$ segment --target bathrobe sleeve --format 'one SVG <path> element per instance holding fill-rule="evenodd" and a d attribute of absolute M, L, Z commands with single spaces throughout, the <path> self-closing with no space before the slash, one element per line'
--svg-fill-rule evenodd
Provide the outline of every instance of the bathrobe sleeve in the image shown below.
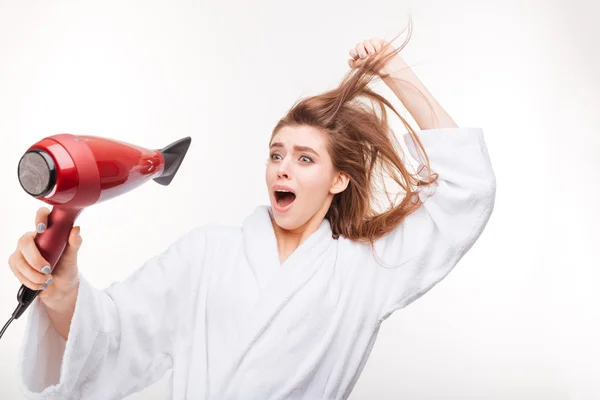
<path fill-rule="evenodd" d="M 190 265 L 193 259 L 201 259 L 204 243 L 198 229 L 194 229 L 174 242 L 163 252 L 149 259 L 123 282 L 115 282 L 105 289 L 100 290 L 91 285 L 80 272 L 78 294 L 67 342 L 62 339 L 50 324 L 44 304 L 37 297 L 30 307 L 24 340 L 19 358 L 20 388 L 27 399 L 97 399 L 102 400 L 121 399 L 148 386 L 161 378 L 172 365 L 173 344 L 182 306 L 186 302 L 189 291 L 185 290 L 183 283 L 190 279 Z"/>
<path fill-rule="evenodd" d="M 447 275 L 478 239 L 491 215 L 495 203 L 496 180 L 481 128 L 440 128 L 423 130 L 416 132 L 428 156 L 431 170 L 438 174 L 438 181 L 432 185 L 419 188 L 419 196 L 423 202 L 418 210 L 410 215 L 392 232 L 375 242 L 375 255 L 381 275 L 380 291 L 381 318 L 385 320 L 393 311 L 403 308 L 423 295 Z M 410 155 L 418 162 L 419 175 L 424 178 L 428 175 L 425 159 L 417 150 L 411 136 L 407 133 L 403 137 Z"/>

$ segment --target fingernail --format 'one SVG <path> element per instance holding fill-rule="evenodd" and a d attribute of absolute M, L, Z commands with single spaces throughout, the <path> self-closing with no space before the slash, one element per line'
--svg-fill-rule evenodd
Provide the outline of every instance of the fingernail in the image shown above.
<path fill-rule="evenodd" d="M 43 223 L 39 223 L 37 227 L 37 231 L 40 233 L 44 231 L 45 229 L 45 224 Z"/>
<path fill-rule="evenodd" d="M 40 289 L 45 290 L 48 288 L 48 285 L 45 285 Z"/>
<path fill-rule="evenodd" d="M 48 266 L 44 266 L 41 271 L 45 274 L 47 274 L 51 272 L 51 268 Z"/>
<path fill-rule="evenodd" d="M 357 53 L 355 52 L 357 51 L 353 51 L 352 54 L 353 57 L 355 57 Z"/>
<path fill-rule="evenodd" d="M 49 284 L 53 283 L 53 278 L 51 277 L 44 283 Z"/>
<path fill-rule="evenodd" d="M 364 58 L 365 57 L 365 53 L 361 52 L 360 55 L 361 58 Z"/>

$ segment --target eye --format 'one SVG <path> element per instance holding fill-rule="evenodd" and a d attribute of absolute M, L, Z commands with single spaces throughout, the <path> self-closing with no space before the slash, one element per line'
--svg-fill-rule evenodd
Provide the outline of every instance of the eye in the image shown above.
<path fill-rule="evenodd" d="M 300 159 L 305 163 L 313 163 L 313 161 L 310 157 L 306 156 L 301 156 Z M 281 156 L 277 153 L 271 153 L 270 155 L 270 159 L 273 160 L 278 160 L 278 159 L 274 157 L 280 157 L 281 160 Z"/>

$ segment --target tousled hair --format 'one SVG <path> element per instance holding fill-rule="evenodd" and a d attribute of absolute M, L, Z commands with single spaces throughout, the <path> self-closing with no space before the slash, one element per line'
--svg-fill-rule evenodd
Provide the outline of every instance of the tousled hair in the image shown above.
<path fill-rule="evenodd" d="M 402 32 L 384 46 L 375 56 L 367 58 L 363 65 L 349 71 L 339 85 L 332 90 L 300 100 L 280 119 L 272 131 L 271 140 L 283 126 L 308 126 L 316 128 L 325 133 L 327 138 L 327 149 L 336 172 L 343 172 L 349 176 L 349 183 L 345 190 L 335 195 L 325 217 L 330 223 L 335 240 L 341 235 L 353 241 L 372 243 L 391 231 L 422 205 L 417 193 L 420 187 L 435 184 L 438 176 L 430 170 L 428 157 L 418 137 L 410 125 L 385 98 L 371 90 L 369 85 L 376 77 L 387 78 L 391 74 L 377 74 L 388 59 L 394 56 L 404 48 L 409 41 L 412 30 L 412 23 L 409 19 L 407 39 L 398 48 L 386 53 L 387 48 Z M 389 126 L 385 105 L 399 117 L 424 156 L 429 174 L 423 181 L 419 173 L 411 174 L 406 165 L 396 136 Z M 378 178 L 384 179 L 384 172 L 402 188 L 406 194 L 399 204 L 395 204 L 384 191 L 390 204 L 386 210 L 379 212 L 375 209 Z M 361 97 L 371 100 L 371 108 L 361 101 Z"/>

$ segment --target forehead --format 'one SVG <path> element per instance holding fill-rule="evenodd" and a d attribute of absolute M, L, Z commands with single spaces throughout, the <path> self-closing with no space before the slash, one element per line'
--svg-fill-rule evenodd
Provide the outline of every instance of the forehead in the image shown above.
<path fill-rule="evenodd" d="M 326 144 L 326 137 L 324 133 L 318 129 L 310 126 L 285 126 L 278 131 L 271 141 L 272 142 L 282 142 L 286 145 L 292 145 L 309 146 L 315 148 L 325 148 Z"/>

